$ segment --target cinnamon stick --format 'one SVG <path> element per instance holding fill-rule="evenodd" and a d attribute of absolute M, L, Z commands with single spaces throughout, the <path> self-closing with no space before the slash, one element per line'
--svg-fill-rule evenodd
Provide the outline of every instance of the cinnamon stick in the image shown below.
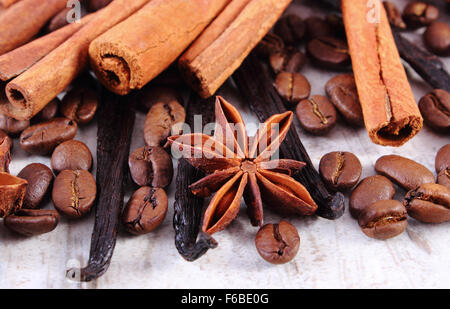
<path fill-rule="evenodd" d="M 20 1 L 21 0 L 0 0 L 0 8 L 7 8 L 16 3 Z"/>
<path fill-rule="evenodd" d="M 195 0 L 191 1 L 181 0 L 153 0 L 133 16 L 104 34 L 92 42 L 89 51 L 91 66 L 99 79 L 109 90 L 122 95 L 129 93 L 133 89 L 140 89 L 170 65 L 205 28 L 218 13 L 222 10 L 229 0 Z"/>
<path fill-rule="evenodd" d="M 188 51 L 181 57 L 179 62 L 180 72 L 186 81 L 201 97 L 206 98 L 212 96 L 216 91 L 241 64 L 251 51 L 267 33 L 275 23 L 292 0 L 234 0 L 228 6 L 202 34 Z"/>
<path fill-rule="evenodd" d="M 68 0 L 23 0 L 8 8 L 0 17 L 0 55 L 12 50 L 17 47 L 27 42 L 38 33 L 48 20 L 66 6 Z"/>
<path fill-rule="evenodd" d="M 342 0 L 341 2 L 348 43 L 352 60 L 354 75 L 363 112 L 366 128 L 370 137 L 374 143 L 386 146 L 401 146 L 417 134 L 423 126 L 423 121 L 416 103 L 397 49 L 386 14 L 384 7 L 380 0 Z M 373 12 L 379 12 L 379 20 L 370 17 Z"/>
<path fill-rule="evenodd" d="M 73 81 L 80 72 L 84 71 L 87 65 L 89 44 L 96 38 L 103 33 L 130 16 L 151 0 L 115 0 L 96 14 L 95 18 L 45 57 L 25 72 L 10 82 L 6 87 L 6 91 L 9 103 L 1 106 L 2 110 L 15 119 L 24 120 L 30 119 L 41 110 Z"/>

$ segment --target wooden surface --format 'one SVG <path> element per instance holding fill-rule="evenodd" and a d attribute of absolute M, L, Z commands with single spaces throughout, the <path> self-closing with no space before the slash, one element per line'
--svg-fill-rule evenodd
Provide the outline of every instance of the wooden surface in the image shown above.
<path fill-rule="evenodd" d="M 34 238 L 24 238 L 11 233 L 0 223 L 0 288 L 391 288 L 450 287 L 450 223 L 436 225 L 424 224 L 409 218 L 407 231 L 394 239 L 380 241 L 368 238 L 360 230 L 356 221 L 352 219 L 347 209 L 343 217 L 335 221 L 314 217 L 305 219 L 295 218 L 288 219 L 298 228 L 301 239 L 300 251 L 293 262 L 280 266 L 275 266 L 267 263 L 259 257 L 254 245 L 254 239 L 257 229 L 250 225 L 243 205 L 239 217 L 226 230 L 214 235 L 220 245 L 195 262 L 191 263 L 184 261 L 178 254 L 174 245 L 174 234 L 172 223 L 174 184 L 167 189 L 170 198 L 169 212 L 162 226 L 151 234 L 139 237 L 131 236 L 121 229 L 111 265 L 107 273 L 97 281 L 89 283 L 74 282 L 65 278 L 65 269 L 78 265 L 84 266 L 87 262 L 94 218 L 93 214 L 80 221 L 71 221 L 64 218 L 54 232 Z M 380 147 L 371 143 L 364 129 L 354 129 L 339 121 L 337 127 L 326 137 L 314 137 L 303 132 L 296 123 L 298 131 L 316 167 L 322 155 L 331 151 L 349 151 L 355 153 L 363 164 L 363 177 L 374 174 L 374 163 L 382 155 L 394 153 L 406 156 L 423 164 L 434 172 L 434 160 L 437 150 L 450 141 L 449 137 L 435 134 L 426 127 L 411 141 L 401 148 Z M 10 173 L 16 174 L 26 165 L 33 162 L 40 162 L 50 166 L 49 158 L 25 155 L 16 139 Z M 312 83 L 312 94 L 324 94 L 325 82 L 335 74 L 313 68 L 308 64 L 302 71 Z M 227 84 L 227 98 L 242 111 L 248 124 L 257 122 L 231 84 Z M 311 1 L 298 1 L 288 9 L 304 17 L 322 13 Z M 96 137 L 95 124 L 79 129 L 77 139 L 84 141 L 95 155 Z M 408 69 L 409 78 L 417 100 L 430 89 L 420 78 Z M 139 113 L 136 126 L 132 150 L 144 144 L 142 130 L 145 116 Z M 265 212 L 265 222 L 278 222 L 282 218 L 269 211 Z M 420 44 L 422 29 L 407 36 Z M 399 189 L 396 197 L 401 199 L 405 192 Z M 402 9 L 407 1 L 395 1 Z M 250 136 L 256 132 L 250 128 Z M 46 208 L 54 207 L 49 203 Z"/>

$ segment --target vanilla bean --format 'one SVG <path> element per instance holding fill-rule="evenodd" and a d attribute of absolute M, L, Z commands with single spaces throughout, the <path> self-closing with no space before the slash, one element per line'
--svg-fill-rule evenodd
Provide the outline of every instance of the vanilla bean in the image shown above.
<path fill-rule="evenodd" d="M 274 114 L 286 112 L 286 110 L 281 99 L 274 89 L 269 73 L 257 56 L 252 53 L 236 72 L 233 76 L 237 86 L 252 110 L 257 116 L 261 123 Z M 344 197 L 341 192 L 333 193 L 329 192 L 312 163 L 293 125 L 280 147 L 281 157 L 306 162 L 307 164 L 300 172 L 292 176 L 298 181 L 304 184 L 319 207 L 317 214 L 322 217 L 329 219 L 336 219 L 342 216 L 345 210 Z"/>
<path fill-rule="evenodd" d="M 188 188 L 191 184 L 205 176 L 203 172 L 193 167 L 184 159 L 179 159 L 178 170 L 176 181 L 176 190 L 175 197 L 173 226 L 175 230 L 175 244 L 178 251 L 182 257 L 188 261 L 194 261 L 200 257 L 210 249 L 217 247 L 217 242 L 210 236 L 200 231 L 201 220 L 203 215 L 203 205 L 204 199 L 194 196 Z M 202 115 L 203 126 L 207 123 L 214 122 L 214 103 L 213 99 L 202 100 L 193 91 L 186 107 L 187 113 L 187 123 L 194 128 L 194 115 Z"/>

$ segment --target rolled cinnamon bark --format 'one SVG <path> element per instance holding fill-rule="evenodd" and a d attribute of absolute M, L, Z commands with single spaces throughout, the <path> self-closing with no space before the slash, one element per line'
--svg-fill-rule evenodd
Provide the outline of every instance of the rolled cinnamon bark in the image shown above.
<path fill-rule="evenodd" d="M 10 82 L 6 87 L 6 92 L 9 102 L 0 107 L 5 112 L 12 117 L 19 120 L 29 120 L 41 110 L 73 81 L 79 73 L 85 70 L 88 59 L 88 52 L 89 44 L 97 37 L 106 31 L 130 16 L 151 0 L 115 0 L 96 14 L 95 18 L 32 67 Z"/>
<path fill-rule="evenodd" d="M 15 4 L 15 3 L 21 1 L 19 0 L 0 0 L 0 8 L 7 8 L 12 5 Z"/>
<path fill-rule="evenodd" d="M 386 146 L 400 146 L 416 135 L 422 129 L 423 121 L 416 103 L 397 49 L 391 31 L 384 7 L 380 0 L 341 0 L 343 16 L 352 62 L 355 79 L 364 117 L 366 128 L 371 139 L 374 143 Z"/>
<path fill-rule="evenodd" d="M 73 23 L 22 46 L 1 56 L 0 57 L 0 80 L 7 81 L 21 74 L 60 45 L 90 21 L 95 14 L 95 13 L 82 18 L 79 23 Z"/>
<path fill-rule="evenodd" d="M 68 0 L 23 0 L 8 8 L 0 17 L 0 55 L 12 50 L 17 47 L 25 43 L 38 33 L 48 20 L 66 6 Z"/>
<path fill-rule="evenodd" d="M 186 81 L 201 97 L 206 98 L 212 96 L 216 91 L 241 64 L 251 51 L 266 34 L 278 19 L 292 0 L 234 0 L 202 34 L 193 45 L 179 60 L 180 72 Z"/>
<path fill-rule="evenodd" d="M 133 89 L 140 89 L 170 65 L 207 26 L 216 15 L 228 4 L 230 0 L 173 0 L 169 1 L 163 0 L 153 0 L 131 17 L 93 41 L 89 48 L 91 66 L 99 79 L 109 90 L 121 95 L 125 95 Z"/>

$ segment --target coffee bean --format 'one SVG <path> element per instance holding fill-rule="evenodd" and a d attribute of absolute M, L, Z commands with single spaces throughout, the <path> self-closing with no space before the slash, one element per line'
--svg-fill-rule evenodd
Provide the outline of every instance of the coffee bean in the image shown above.
<path fill-rule="evenodd" d="M 450 95 L 446 90 L 436 89 L 424 96 L 419 102 L 419 108 L 426 124 L 431 128 L 441 133 L 446 133 L 450 132 Z"/>
<path fill-rule="evenodd" d="M 282 221 L 278 224 L 267 224 L 260 229 L 257 234 L 255 240 L 256 249 L 263 259 L 272 264 L 284 264 L 292 260 L 297 255 L 300 244 L 300 237 L 297 230 L 293 225 L 286 221 Z"/>
<path fill-rule="evenodd" d="M 297 103 L 301 100 L 309 97 L 311 89 L 311 85 L 304 75 L 297 73 L 281 72 L 276 77 L 274 86 L 277 91 L 287 104 L 291 106 Z"/>
<path fill-rule="evenodd" d="M 402 15 L 405 22 L 410 29 L 416 29 L 430 24 L 434 21 L 438 19 L 439 15 L 439 11 L 437 7 L 423 2 L 417 2 L 416 1 L 408 3 L 404 9 Z"/>
<path fill-rule="evenodd" d="M 354 77 L 352 74 L 342 74 L 334 77 L 328 81 L 325 87 L 326 92 L 331 101 L 343 117 L 347 123 L 357 126 L 364 126 L 364 121 L 360 102 Z"/>
<path fill-rule="evenodd" d="M 11 155 L 12 141 L 9 137 L 4 131 L 0 130 L 0 172 L 9 172 L 9 165 L 11 161 Z"/>
<path fill-rule="evenodd" d="M 444 169 L 449 168 L 450 168 L 450 144 L 446 144 L 438 150 L 435 160 L 435 168 L 437 173 L 438 173 Z"/>
<path fill-rule="evenodd" d="M 163 222 L 168 210 L 168 199 L 164 190 L 160 188 L 142 187 L 134 193 L 128 202 L 122 214 L 122 221 L 127 231 L 133 234 L 138 235 L 146 234 L 156 229 Z"/>
<path fill-rule="evenodd" d="M 407 225 L 407 212 L 405 207 L 399 202 L 395 200 L 382 200 L 375 203 L 362 210 L 358 220 L 360 226 L 363 232 L 369 237 L 382 240 L 392 238 L 404 232 Z"/>
<path fill-rule="evenodd" d="M 150 186 L 156 188 L 163 188 L 167 186 L 171 183 L 173 175 L 173 168 L 172 161 L 169 155 L 162 147 L 156 146 L 152 147 L 148 146 L 146 147 L 138 148 L 129 156 L 129 167 L 132 178 L 135 183 L 140 186 Z"/>
<path fill-rule="evenodd" d="M 281 18 L 276 24 L 274 28 L 274 32 L 283 39 L 284 42 L 289 45 L 295 45 L 301 42 L 305 34 L 305 24 L 301 18 L 296 15 L 290 14 Z"/>
<path fill-rule="evenodd" d="M 446 57 L 450 55 L 450 27 L 446 23 L 442 22 L 434 22 L 428 27 L 423 36 L 424 40 L 426 46 L 429 50 L 437 55 Z"/>
<path fill-rule="evenodd" d="M 54 177 L 52 172 L 47 166 L 37 163 L 28 165 L 22 169 L 18 176 L 19 177 L 26 180 L 28 183 L 27 189 L 24 201 L 23 208 L 30 209 L 35 209 L 39 207 L 47 195 L 50 191 L 51 185 Z"/>
<path fill-rule="evenodd" d="M 362 171 L 362 166 L 358 158 L 353 154 L 349 152 L 330 152 L 322 157 L 319 166 L 319 170 L 322 178 L 328 187 L 334 190 L 339 191 L 350 189 L 356 185 L 360 178 Z"/>
<path fill-rule="evenodd" d="M 139 96 L 138 105 L 139 110 L 144 113 L 148 113 L 151 107 L 153 107 L 157 103 L 165 103 L 176 102 L 180 105 L 183 105 L 183 100 L 180 93 L 175 88 L 163 86 L 145 86 L 141 91 L 141 95 Z"/>
<path fill-rule="evenodd" d="M 296 113 L 300 123 L 303 129 L 310 133 L 318 135 L 322 135 L 326 134 L 335 126 L 337 118 L 337 113 L 335 108 L 326 97 L 318 95 L 314 95 L 309 99 L 300 101 L 296 109 Z"/>
<path fill-rule="evenodd" d="M 383 4 L 387 14 L 388 20 L 391 26 L 398 29 L 406 29 L 406 25 L 403 20 L 400 12 L 396 5 L 391 2 L 387 1 L 384 1 Z"/>
<path fill-rule="evenodd" d="M 322 37 L 330 37 L 334 35 L 334 31 L 332 27 L 327 23 L 327 21 L 321 18 L 316 16 L 308 17 L 305 21 L 308 38 L 310 40 Z"/>
<path fill-rule="evenodd" d="M 308 54 L 311 58 L 314 64 L 320 67 L 328 69 L 342 69 L 346 67 L 350 64 L 350 57 L 349 53 L 348 48 L 345 42 L 339 39 L 331 37 L 320 37 L 312 40 L 308 43 L 306 48 Z"/>
<path fill-rule="evenodd" d="M 272 54 L 280 52 L 284 50 L 285 46 L 284 42 L 278 35 L 269 32 L 260 42 L 257 46 L 256 45 L 255 51 L 260 57 L 267 58 Z"/>
<path fill-rule="evenodd" d="M 70 140 L 63 143 L 56 147 L 52 155 L 51 160 L 51 165 L 53 170 L 58 173 L 64 170 L 90 170 L 92 166 L 92 162 L 93 160 L 92 155 L 88 147 L 82 142 L 74 140 Z"/>
<path fill-rule="evenodd" d="M 26 191 L 27 185 L 27 181 L 9 174 L 9 173 L 0 172 L 0 219 L 8 215 L 17 211 L 22 207 Z"/>
<path fill-rule="evenodd" d="M 63 142 L 74 138 L 77 132 L 77 123 L 67 118 L 55 118 L 50 121 L 34 125 L 23 131 L 20 137 L 20 145 L 27 153 L 45 155 L 51 153 L 55 148 L 57 146 Z"/>
<path fill-rule="evenodd" d="M 169 102 L 160 102 L 153 105 L 147 115 L 144 127 L 144 137 L 145 141 L 148 146 L 161 146 L 165 144 L 167 139 L 171 134 L 173 129 L 176 130 L 176 126 L 179 126 L 178 132 L 181 128 L 181 126 L 185 121 L 186 114 L 184 107 L 176 101 L 171 101 Z"/>
<path fill-rule="evenodd" d="M 284 50 L 270 55 L 270 60 L 269 58 L 270 65 L 275 74 L 278 74 L 283 71 L 291 73 L 295 73 L 299 72 L 306 62 L 306 58 L 305 54 L 301 52 L 294 48 L 288 48 Z"/>
<path fill-rule="evenodd" d="M 53 210 L 41 210 L 21 209 L 14 214 L 8 216 L 4 219 L 4 223 L 7 228 L 19 234 L 26 236 L 35 236 L 47 233 L 53 231 L 57 226 L 59 222 L 60 217 L 57 211 Z"/>
<path fill-rule="evenodd" d="M 417 188 L 412 190 L 407 193 L 403 202 L 408 212 L 408 215 L 422 222 L 429 223 L 441 223 L 450 221 L 450 189 L 440 184 L 424 184 Z"/>
<path fill-rule="evenodd" d="M 37 115 L 32 118 L 32 123 L 34 124 L 48 121 L 56 117 L 60 103 L 61 103 L 59 99 L 55 98 L 42 109 Z"/>
<path fill-rule="evenodd" d="M 19 135 L 19 134 L 30 126 L 30 121 L 26 121 L 16 120 L 0 112 L 0 130 L 2 130 L 6 133 L 12 136 L 14 136 Z"/>
<path fill-rule="evenodd" d="M 423 184 L 430 183 L 435 183 L 434 174 L 424 166 L 414 161 L 407 158 L 396 155 L 387 155 L 379 158 L 375 165 L 375 169 L 378 173 L 387 177 L 407 190 L 412 190 Z"/>
<path fill-rule="evenodd" d="M 450 189 L 450 167 L 447 168 L 442 170 L 438 173 L 437 183 L 446 187 Z"/>
<path fill-rule="evenodd" d="M 80 218 L 89 213 L 96 199 L 97 189 L 96 183 L 94 177 L 88 171 L 82 170 L 77 171 L 65 170 L 60 173 L 55 179 L 52 192 L 52 200 L 56 209 L 61 213 L 72 218 Z"/>
<path fill-rule="evenodd" d="M 88 82 L 77 84 L 65 95 L 61 103 L 60 109 L 62 114 L 67 118 L 76 122 L 81 125 L 89 123 L 94 117 L 98 107 L 98 97 L 95 88 Z"/>
<path fill-rule="evenodd" d="M 394 186 L 391 181 L 387 178 L 383 176 L 379 175 L 374 175 L 366 178 L 361 181 L 351 194 L 349 202 L 349 207 L 351 215 L 356 219 L 358 219 L 361 212 L 366 208 L 372 204 L 379 201 L 384 200 L 389 200 L 393 198 L 396 191 Z"/>

